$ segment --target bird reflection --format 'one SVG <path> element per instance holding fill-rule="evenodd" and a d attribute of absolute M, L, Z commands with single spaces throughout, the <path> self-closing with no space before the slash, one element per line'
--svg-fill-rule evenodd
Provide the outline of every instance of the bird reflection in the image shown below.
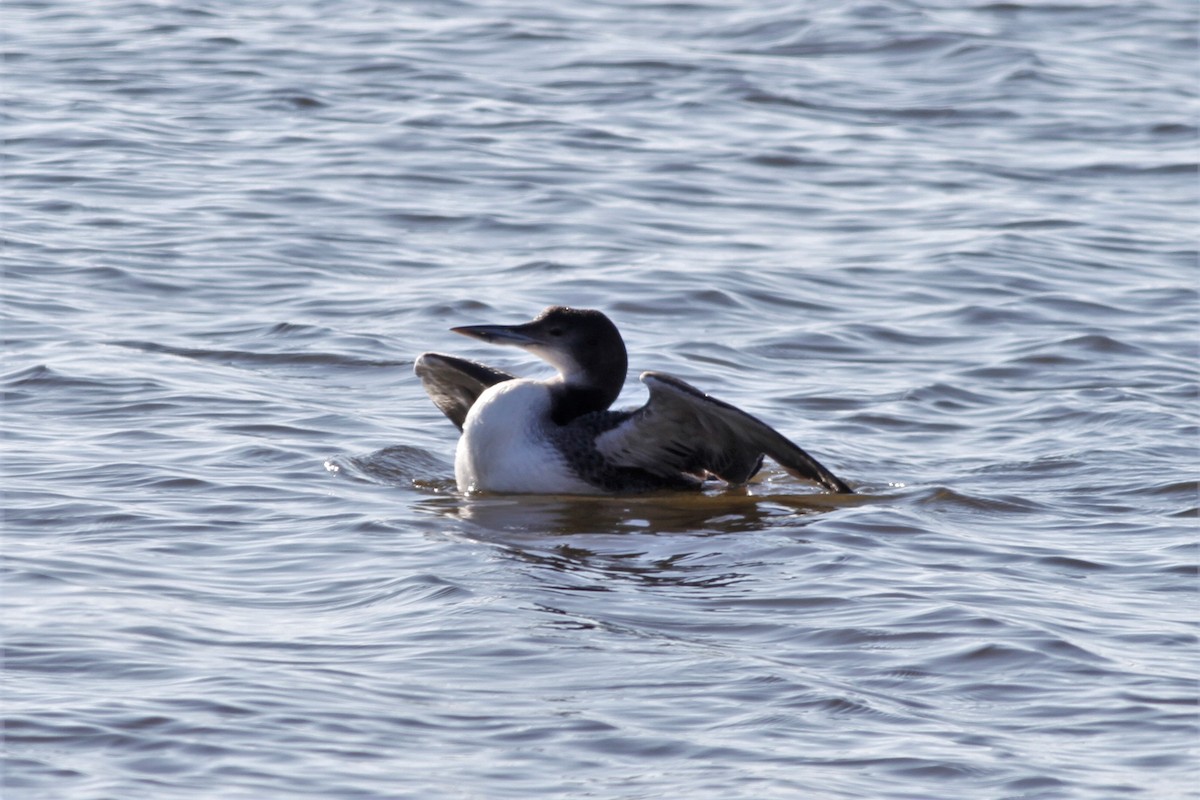
<path fill-rule="evenodd" d="M 728 489 L 714 493 L 689 494 L 671 493 L 630 496 L 556 496 L 534 495 L 475 496 L 470 498 L 442 496 L 418 502 L 418 508 L 468 522 L 482 535 L 489 532 L 525 535 L 551 535 L 645 533 L 653 534 L 684 533 L 716 535 L 760 530 L 781 525 L 807 524 L 805 518 L 859 501 L 857 497 L 805 494 L 775 493 L 757 487 Z"/>

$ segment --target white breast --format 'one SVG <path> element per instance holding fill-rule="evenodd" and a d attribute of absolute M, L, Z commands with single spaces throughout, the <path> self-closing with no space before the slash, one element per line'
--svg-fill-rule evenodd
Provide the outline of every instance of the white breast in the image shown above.
<path fill-rule="evenodd" d="M 487 491 L 507 493 L 594 494 L 598 490 L 572 474 L 561 454 L 547 437 L 551 399 L 550 389 L 545 383 L 528 380 L 513 380 L 499 383 L 486 390 L 472 406 L 466 418 L 456 453 L 455 472 L 459 492 Z"/>

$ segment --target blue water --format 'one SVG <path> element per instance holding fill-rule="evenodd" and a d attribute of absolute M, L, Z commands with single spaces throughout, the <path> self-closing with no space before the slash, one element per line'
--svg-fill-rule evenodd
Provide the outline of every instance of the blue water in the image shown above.
<path fill-rule="evenodd" d="M 650 2 L 368 1 L 9 2 L 2 7 L 4 268 L 3 798 L 32 798 L 1196 798 L 1198 357 L 1197 7 L 1194 2 Z M 623 329 L 632 359 L 624 404 L 642 403 L 641 369 L 668 371 L 771 422 L 858 489 L 853 499 L 817 495 L 774 467 L 748 490 L 643 498 L 459 497 L 452 481 L 456 431 L 429 402 L 410 368 L 422 350 L 460 353 L 523 374 L 545 374 L 536 359 L 451 335 L 452 325 L 522 322 L 551 303 L 603 309 Z"/>

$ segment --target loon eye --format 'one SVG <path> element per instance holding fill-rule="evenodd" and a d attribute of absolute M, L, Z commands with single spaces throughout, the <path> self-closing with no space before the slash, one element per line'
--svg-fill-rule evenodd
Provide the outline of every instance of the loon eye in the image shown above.
<path fill-rule="evenodd" d="M 550 336 L 555 337 L 559 337 L 563 335 L 563 329 L 559 327 L 550 328 L 548 332 Z"/>

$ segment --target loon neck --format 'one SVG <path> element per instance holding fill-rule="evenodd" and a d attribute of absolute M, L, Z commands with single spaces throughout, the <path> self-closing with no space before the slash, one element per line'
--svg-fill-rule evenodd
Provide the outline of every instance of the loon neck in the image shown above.
<path fill-rule="evenodd" d="M 589 413 L 607 410 L 616 399 L 620 391 L 620 385 L 606 388 L 595 384 L 571 382 L 556 380 L 551 383 L 552 402 L 551 407 L 551 418 L 556 425 L 565 425 L 577 418 Z"/>
<path fill-rule="evenodd" d="M 610 335 L 598 335 L 584 343 L 583 347 L 538 353 L 557 368 L 559 375 L 550 381 L 552 398 L 551 417 L 556 424 L 564 425 L 585 414 L 607 410 L 617 399 L 623 387 L 628 369 L 627 351 L 619 334 L 605 317 L 603 322 L 611 327 Z"/>

